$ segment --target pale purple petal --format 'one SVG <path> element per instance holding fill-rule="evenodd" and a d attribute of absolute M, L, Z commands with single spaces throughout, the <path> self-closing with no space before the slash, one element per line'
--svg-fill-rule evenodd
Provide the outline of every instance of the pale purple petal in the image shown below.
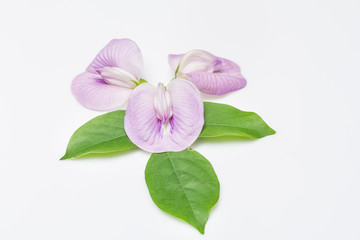
<path fill-rule="evenodd" d="M 84 72 L 75 78 L 72 83 L 71 89 L 73 94 L 80 104 L 87 108 L 92 110 L 103 111 L 108 111 L 116 109 L 123 105 L 128 99 L 132 91 L 132 89 L 117 86 L 105 83 L 98 74 L 93 74 L 88 72 Z"/>
<path fill-rule="evenodd" d="M 198 89 L 202 92 L 207 94 L 218 95 L 222 95 L 242 88 L 246 86 L 246 81 L 244 77 L 239 73 L 236 75 L 232 75 L 221 73 L 197 72 L 193 72 L 185 74 L 189 81 L 193 82 Z"/>
<path fill-rule="evenodd" d="M 169 84 L 167 88 L 170 94 L 171 99 L 172 103 L 173 119 L 173 132 L 171 140 L 172 145 L 172 149 L 176 149 L 176 151 L 180 151 L 190 146 L 198 137 L 202 129 L 204 122 L 204 117 L 203 102 L 200 94 L 198 89 L 190 82 L 186 80 L 180 79 L 176 79 Z"/>
<path fill-rule="evenodd" d="M 204 122 L 203 109 L 203 103 L 198 90 L 190 81 L 176 79 L 168 85 L 167 89 L 171 99 L 172 111 L 172 116 L 169 121 L 170 130 L 166 133 L 161 131 L 161 121 L 158 117 L 154 102 L 156 92 L 156 88 L 149 84 L 142 84 L 135 89 L 130 97 L 125 116 L 124 123 L 126 132 L 131 141 L 139 147 L 146 151 L 153 152 L 180 151 L 190 146 L 197 138 L 201 131 Z"/>
<path fill-rule="evenodd" d="M 168 57 L 168 62 L 170 67 L 173 72 L 175 72 L 178 67 L 179 64 L 181 59 L 184 55 L 185 54 L 169 54 Z"/>
<path fill-rule="evenodd" d="M 158 152 L 162 148 L 161 143 L 160 135 L 158 133 L 159 130 L 158 121 L 154 107 L 155 87 L 148 83 L 144 83 L 135 88 L 130 97 L 127 107 L 124 120 L 124 124 L 125 130 L 127 135 L 134 144 L 147 151 L 154 152 Z"/>
<path fill-rule="evenodd" d="M 217 57 L 206 51 L 202 50 L 193 50 L 183 55 L 169 55 L 169 64 L 173 70 L 178 67 L 177 77 L 180 78 L 189 80 L 194 83 L 197 88 L 202 92 L 215 95 L 222 95 L 242 88 L 246 86 L 246 79 L 242 76 L 240 68 L 236 63 L 224 58 Z"/>
<path fill-rule="evenodd" d="M 233 75 L 237 75 L 241 73 L 240 67 L 235 63 L 234 62 L 224 58 L 219 58 L 218 56 L 217 60 L 219 61 L 220 65 L 217 71 L 226 74 Z"/>
<path fill-rule="evenodd" d="M 97 73 L 97 70 L 106 67 L 115 67 L 120 68 L 134 75 L 139 79 L 143 68 L 143 59 L 142 54 L 136 43 L 129 39 L 114 39 L 107 44 L 98 54 L 90 65 L 88 66 L 87 71 L 93 73 Z"/>

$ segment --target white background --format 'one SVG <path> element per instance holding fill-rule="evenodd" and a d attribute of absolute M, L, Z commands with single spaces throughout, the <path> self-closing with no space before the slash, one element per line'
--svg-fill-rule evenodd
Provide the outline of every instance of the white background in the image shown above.
<path fill-rule="evenodd" d="M 174 1 L 88 1 L 63 0 L 59 1 L 1 1 L 0 6 L 0 142 L 0 239 L 9 240 L 150 239 L 162 240 L 207 239 L 211 240 L 228 239 L 294 240 L 313 239 L 360 239 L 360 174 L 359 151 L 360 1 L 239 1 L 182 0 Z M 59 161 L 73 132 L 84 123 L 101 113 L 88 110 L 79 105 L 71 94 L 70 85 L 73 78 L 84 70 L 100 49 L 112 38 L 132 38 L 143 51 L 145 67 L 143 77 L 152 83 L 167 82 L 173 77 L 167 63 L 167 53 L 182 53 L 199 48 L 238 62 L 249 84 L 244 89 L 212 100 L 233 105 L 239 109 L 257 112 L 277 131 L 276 135 L 253 141 L 198 141 L 192 146 L 212 162 L 221 184 L 221 196 L 207 223 L 204 237 L 191 226 L 160 211 L 151 200 L 144 179 L 144 169 L 150 154 L 140 150 L 118 155 Z"/>

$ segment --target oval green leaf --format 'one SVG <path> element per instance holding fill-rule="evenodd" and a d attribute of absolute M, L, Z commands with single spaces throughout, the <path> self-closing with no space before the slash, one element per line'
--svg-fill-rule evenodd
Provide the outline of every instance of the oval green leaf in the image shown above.
<path fill-rule="evenodd" d="M 204 102 L 204 126 L 202 131 L 199 137 L 208 137 L 231 136 L 235 136 L 254 139 L 255 138 L 260 138 L 277 133 L 266 124 L 260 116 L 253 112 L 248 112 L 242 111 L 236 108 L 229 105 L 210 102 Z"/>
<path fill-rule="evenodd" d="M 60 160 L 79 157 L 91 153 L 108 153 L 128 150 L 138 147 L 134 144 L 133 144 L 127 136 L 124 129 L 124 120 L 125 110 L 118 110 L 98 116 L 89 121 L 74 132 L 68 144 L 65 155 Z"/>
<path fill-rule="evenodd" d="M 170 214 L 187 222 L 196 228 L 200 233 L 204 234 L 204 229 L 210 213 L 211 208 L 218 202 L 220 187 L 218 179 L 211 164 L 207 159 L 197 152 L 193 150 L 186 149 L 180 152 L 168 152 L 152 154 L 146 166 L 145 175 L 146 182 L 151 196 L 156 205 L 162 210 Z"/>

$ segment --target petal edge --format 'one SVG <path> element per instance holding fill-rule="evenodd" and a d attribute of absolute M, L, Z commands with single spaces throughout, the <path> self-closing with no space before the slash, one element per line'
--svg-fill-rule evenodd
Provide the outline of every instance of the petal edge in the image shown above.
<path fill-rule="evenodd" d="M 139 48 L 135 42 L 129 39 L 113 39 L 100 51 L 92 62 L 88 67 L 86 71 L 96 74 L 98 69 L 106 67 L 117 67 L 122 69 L 134 75 L 139 79 L 140 79 L 143 66 L 143 59 L 142 54 Z"/>

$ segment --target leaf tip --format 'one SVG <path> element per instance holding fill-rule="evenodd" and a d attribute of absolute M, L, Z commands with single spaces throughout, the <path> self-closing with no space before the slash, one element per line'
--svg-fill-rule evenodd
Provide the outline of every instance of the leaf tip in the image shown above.
<path fill-rule="evenodd" d="M 69 158 L 66 154 L 64 156 L 59 159 L 60 160 L 65 160 Z"/>
<path fill-rule="evenodd" d="M 276 132 L 274 129 L 270 128 L 271 129 L 269 135 L 273 135 L 277 133 Z"/>
<path fill-rule="evenodd" d="M 203 236 L 205 232 L 205 226 L 200 226 L 195 228 L 202 234 Z"/>

